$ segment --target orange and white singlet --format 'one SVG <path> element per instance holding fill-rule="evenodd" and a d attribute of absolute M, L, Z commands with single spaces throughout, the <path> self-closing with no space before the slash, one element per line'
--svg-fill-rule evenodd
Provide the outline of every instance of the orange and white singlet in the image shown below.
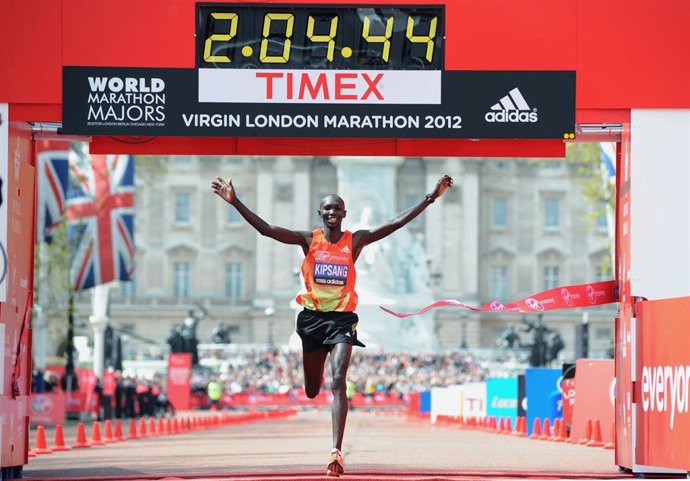
<path fill-rule="evenodd" d="M 358 301 L 358 297 L 355 291 L 356 272 L 352 258 L 352 235 L 351 231 L 345 231 L 337 243 L 331 244 L 325 237 L 320 228 L 313 231 L 313 237 L 308 251 L 302 264 L 301 271 L 305 282 L 306 292 L 297 296 L 295 301 L 305 308 L 316 311 L 327 312 L 351 312 L 355 310 Z"/>

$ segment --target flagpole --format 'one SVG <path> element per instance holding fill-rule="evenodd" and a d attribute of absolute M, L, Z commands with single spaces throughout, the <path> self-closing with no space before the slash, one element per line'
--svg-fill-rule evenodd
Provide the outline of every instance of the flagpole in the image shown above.
<path fill-rule="evenodd" d="M 109 284 L 101 284 L 95 286 L 92 290 L 92 314 L 89 319 L 93 332 L 93 344 L 94 348 L 93 355 L 93 370 L 96 377 L 103 383 L 104 365 L 104 356 L 105 334 L 109 319 L 108 310 Z"/>
<path fill-rule="evenodd" d="M 63 379 L 63 389 L 67 392 L 72 392 L 79 389 L 78 382 L 74 366 L 74 291 L 70 286 L 68 304 L 68 324 L 66 348 L 66 360 L 65 373 Z"/>
<path fill-rule="evenodd" d="M 45 312 L 42 306 L 46 304 L 47 263 L 47 245 L 43 242 L 38 242 L 39 253 L 38 260 L 38 291 L 37 302 L 34 303 L 34 315 L 32 318 L 34 335 L 33 352 L 34 364 L 39 371 L 44 371 L 46 366 L 46 320 Z"/>

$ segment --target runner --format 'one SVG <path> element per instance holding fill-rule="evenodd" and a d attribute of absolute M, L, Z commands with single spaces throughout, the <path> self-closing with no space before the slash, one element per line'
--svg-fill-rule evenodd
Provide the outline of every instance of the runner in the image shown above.
<path fill-rule="evenodd" d="M 297 316 L 296 329 L 302 340 L 305 392 L 309 398 L 316 398 L 323 383 L 326 359 L 330 352 L 333 397 L 332 414 L 333 447 L 326 470 L 329 476 L 339 476 L 345 470 L 341 451 L 348 408 L 346 389 L 346 379 L 353 345 L 365 347 L 357 338 L 358 317 L 355 311 L 358 299 L 355 289 L 356 274 L 354 264 L 365 246 L 385 238 L 410 222 L 453 185 L 453 178 L 444 174 L 439 180 L 434 190 L 418 203 L 381 226 L 354 231 L 342 231 L 342 221 L 347 215 L 343 199 L 335 194 L 328 195 L 321 201 L 318 212 L 323 221 L 323 227 L 308 231 L 295 231 L 268 224 L 239 200 L 231 179 L 226 181 L 219 177 L 210 182 L 213 192 L 235 207 L 245 220 L 262 235 L 272 238 L 282 243 L 301 246 L 305 256 L 301 269 L 304 279 L 306 292 L 298 295 L 296 301 L 304 308 Z"/>

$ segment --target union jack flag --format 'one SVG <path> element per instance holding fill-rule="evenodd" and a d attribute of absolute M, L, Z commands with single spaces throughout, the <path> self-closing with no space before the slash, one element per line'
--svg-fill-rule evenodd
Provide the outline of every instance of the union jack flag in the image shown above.
<path fill-rule="evenodd" d="M 134 268 L 134 162 L 132 157 L 127 155 L 89 155 L 84 146 L 70 151 L 70 180 L 67 195 L 67 209 L 68 233 L 72 247 L 70 277 L 74 291 L 89 288 L 115 280 L 129 280 Z"/>
<path fill-rule="evenodd" d="M 68 182 L 68 159 L 70 144 L 64 141 L 44 141 L 38 141 L 36 146 L 37 160 L 37 221 L 36 238 L 37 242 L 52 243 L 54 230 L 65 217 L 66 193 Z"/>

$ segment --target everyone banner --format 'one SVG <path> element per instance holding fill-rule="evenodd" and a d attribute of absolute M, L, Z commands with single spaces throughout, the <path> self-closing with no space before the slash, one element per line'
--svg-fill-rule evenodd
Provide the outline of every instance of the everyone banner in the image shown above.
<path fill-rule="evenodd" d="M 636 422 L 634 459 L 637 464 L 673 468 L 687 472 L 690 468 L 690 451 L 688 447 L 690 440 L 690 352 L 687 347 L 690 336 L 690 297 L 677 298 L 642 302 L 637 304 L 637 320 L 635 361 L 636 383 L 634 387 L 635 409 L 633 413 Z"/>
<path fill-rule="evenodd" d="M 398 318 L 404 318 L 423 314 L 433 309 L 444 307 L 457 307 L 477 311 L 510 312 L 524 312 L 533 313 L 568 308 L 589 307 L 616 302 L 618 301 L 617 282 L 613 280 L 587 284 L 564 286 L 551 289 L 512 303 L 504 304 L 494 300 L 477 308 L 456 300 L 439 300 L 414 313 L 401 313 L 379 306 L 383 310 Z"/>

